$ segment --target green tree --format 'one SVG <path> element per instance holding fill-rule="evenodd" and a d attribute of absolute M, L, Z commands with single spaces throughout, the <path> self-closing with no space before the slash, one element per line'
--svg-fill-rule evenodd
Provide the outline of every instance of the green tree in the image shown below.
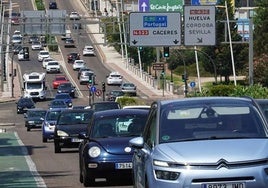
<path fill-rule="evenodd" d="M 225 33 L 226 27 L 225 23 L 221 23 L 222 20 L 226 20 L 226 12 L 225 8 L 217 8 L 216 13 L 216 18 L 217 22 L 216 27 L 216 46 L 203 47 L 201 50 L 207 54 L 213 59 L 217 69 L 217 74 L 224 77 L 227 82 L 229 81 L 229 76 L 233 74 L 232 61 L 230 47 L 229 43 L 223 43 L 226 37 Z M 236 74 L 241 70 L 245 68 L 246 64 L 245 63 L 248 57 L 247 52 L 247 45 L 237 44 L 232 43 L 234 58 Z M 229 22 L 230 26 L 231 34 L 232 41 L 241 41 L 241 36 L 237 32 L 237 26 L 235 22 Z M 214 68 L 210 61 L 207 60 L 207 57 L 201 57 L 202 62 L 204 63 L 204 67 L 207 72 L 214 73 Z M 231 1 L 227 0 L 227 3 L 229 20 L 234 20 L 234 7 L 232 7 Z M 225 0 L 221 0 L 219 5 L 225 6 Z"/>
<path fill-rule="evenodd" d="M 268 1 L 266 0 L 258 0 L 260 1 L 256 1 L 257 6 L 256 13 L 254 17 L 254 52 L 256 56 L 266 53 L 267 55 L 268 51 L 268 9 Z"/>

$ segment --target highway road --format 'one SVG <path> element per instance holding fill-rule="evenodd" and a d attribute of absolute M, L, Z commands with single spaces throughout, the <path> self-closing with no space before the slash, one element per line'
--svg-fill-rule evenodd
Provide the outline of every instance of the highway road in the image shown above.
<path fill-rule="evenodd" d="M 54 146 L 53 141 L 46 143 L 42 143 L 42 134 L 41 129 L 34 129 L 29 132 L 25 128 L 23 115 L 16 114 L 16 106 L 14 102 L 9 103 L 1 103 L 0 106 L 1 122 L 14 123 L 15 126 L 9 127 L 9 131 L 16 131 L 18 135 L 27 148 L 30 156 L 35 164 L 39 174 L 41 175 L 44 180 L 46 185 L 51 188 L 70 187 L 74 187 L 78 188 L 83 186 L 79 181 L 78 150 L 79 149 L 64 149 L 62 153 L 58 154 L 54 154 Z M 57 37 L 59 46 L 63 55 L 57 54 L 63 66 L 66 65 L 66 73 L 80 91 L 82 92 L 78 97 L 74 99 L 74 104 L 76 105 L 88 104 L 88 88 L 84 85 L 80 86 L 77 77 L 77 73 L 72 70 L 72 66 L 66 62 L 68 53 L 74 51 L 82 54 L 82 50 L 85 44 L 90 44 L 90 39 L 86 34 L 77 36 L 78 42 L 76 48 L 63 48 L 63 41 L 59 40 L 61 36 Z M 87 63 L 89 67 L 93 69 L 96 75 L 97 88 L 101 86 L 100 82 L 105 81 L 106 76 L 110 71 L 99 61 L 98 57 L 85 57 L 81 56 Z M 30 50 L 30 61 L 22 61 L 18 62 L 16 55 L 14 58 L 14 63 L 18 63 L 22 74 L 25 72 L 44 72 L 41 64 L 37 59 L 37 51 Z M 85 9 L 79 5 L 79 1 L 67 0 L 61 1 L 57 0 L 59 9 L 65 9 L 69 12 L 73 10 L 77 11 L 82 15 L 86 14 Z M 31 1 L 23 0 L 14 0 L 13 3 L 20 4 L 20 10 L 34 10 Z M 49 98 L 53 98 L 55 94 L 55 90 L 52 89 L 52 81 L 55 75 L 56 74 L 48 74 L 46 80 L 48 88 Z M 111 187 L 133 187 L 127 182 L 114 182 Z M 48 101 L 35 103 L 37 107 L 46 108 L 48 107 Z M 20 26 L 12 26 L 12 32 L 17 29 L 20 29 Z M 100 184 L 101 187 L 110 187 L 110 185 Z M 114 88 L 115 86 L 112 87 L 108 86 L 107 90 Z M 46 7 L 48 7 L 48 1 L 43 1 L 46 3 Z M 96 98 L 96 100 L 102 100 L 102 98 Z"/>

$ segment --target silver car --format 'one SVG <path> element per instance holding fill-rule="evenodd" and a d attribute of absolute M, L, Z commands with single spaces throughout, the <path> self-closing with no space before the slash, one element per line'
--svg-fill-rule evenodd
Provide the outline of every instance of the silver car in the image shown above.
<path fill-rule="evenodd" d="M 268 129 L 267 122 L 263 113 L 260 108 L 253 99 L 247 98 L 225 97 L 205 97 L 203 98 L 196 98 L 178 99 L 154 102 L 151 107 L 151 110 L 142 136 L 131 139 L 129 144 L 136 149 L 133 159 L 133 167 L 134 187 L 163 188 L 257 188 L 268 188 Z"/>

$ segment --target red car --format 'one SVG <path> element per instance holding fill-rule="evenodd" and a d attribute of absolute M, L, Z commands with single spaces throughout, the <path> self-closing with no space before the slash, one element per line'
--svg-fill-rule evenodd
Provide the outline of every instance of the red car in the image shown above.
<path fill-rule="evenodd" d="M 58 75 L 54 77 L 56 78 L 53 80 L 53 89 L 57 89 L 60 84 L 65 83 L 69 83 L 69 80 L 65 77 L 67 76 L 62 75 Z"/>

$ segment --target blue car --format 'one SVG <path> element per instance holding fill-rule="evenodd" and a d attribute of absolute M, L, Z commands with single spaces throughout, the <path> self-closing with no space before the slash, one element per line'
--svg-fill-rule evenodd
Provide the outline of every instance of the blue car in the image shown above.
<path fill-rule="evenodd" d="M 131 139 L 130 144 L 135 150 L 133 158 L 133 167 L 134 187 L 145 188 L 224 188 L 268 188 L 268 127 L 265 116 L 260 108 L 253 99 L 249 98 L 229 97 L 199 97 L 191 98 L 158 101 L 153 103 L 142 136 Z"/>
<path fill-rule="evenodd" d="M 81 133 L 78 137 L 84 140 L 80 143 L 79 150 L 80 181 L 85 186 L 93 185 L 100 179 L 104 180 L 108 183 L 114 180 L 128 180 L 132 183 L 132 159 L 134 151 L 129 146 L 129 140 L 134 137 L 138 136 L 142 133 L 148 114 L 148 110 L 132 109 L 115 109 L 111 110 L 101 111 L 94 113 L 85 133 Z"/>
<path fill-rule="evenodd" d="M 67 107 L 72 107 L 73 103 L 72 105 L 72 97 L 68 94 L 70 93 L 58 93 L 56 94 L 54 99 L 58 99 L 66 101 L 64 102 L 69 106 Z"/>
<path fill-rule="evenodd" d="M 53 109 L 65 109 L 69 108 L 68 104 L 65 103 L 67 102 L 63 99 L 55 99 L 51 101 L 48 105 L 50 110 Z"/>
<path fill-rule="evenodd" d="M 42 138 L 43 142 L 47 142 L 49 140 L 54 138 L 54 131 L 56 122 L 62 110 L 63 109 L 57 108 L 59 109 L 55 109 L 47 110 L 42 126 Z"/>

